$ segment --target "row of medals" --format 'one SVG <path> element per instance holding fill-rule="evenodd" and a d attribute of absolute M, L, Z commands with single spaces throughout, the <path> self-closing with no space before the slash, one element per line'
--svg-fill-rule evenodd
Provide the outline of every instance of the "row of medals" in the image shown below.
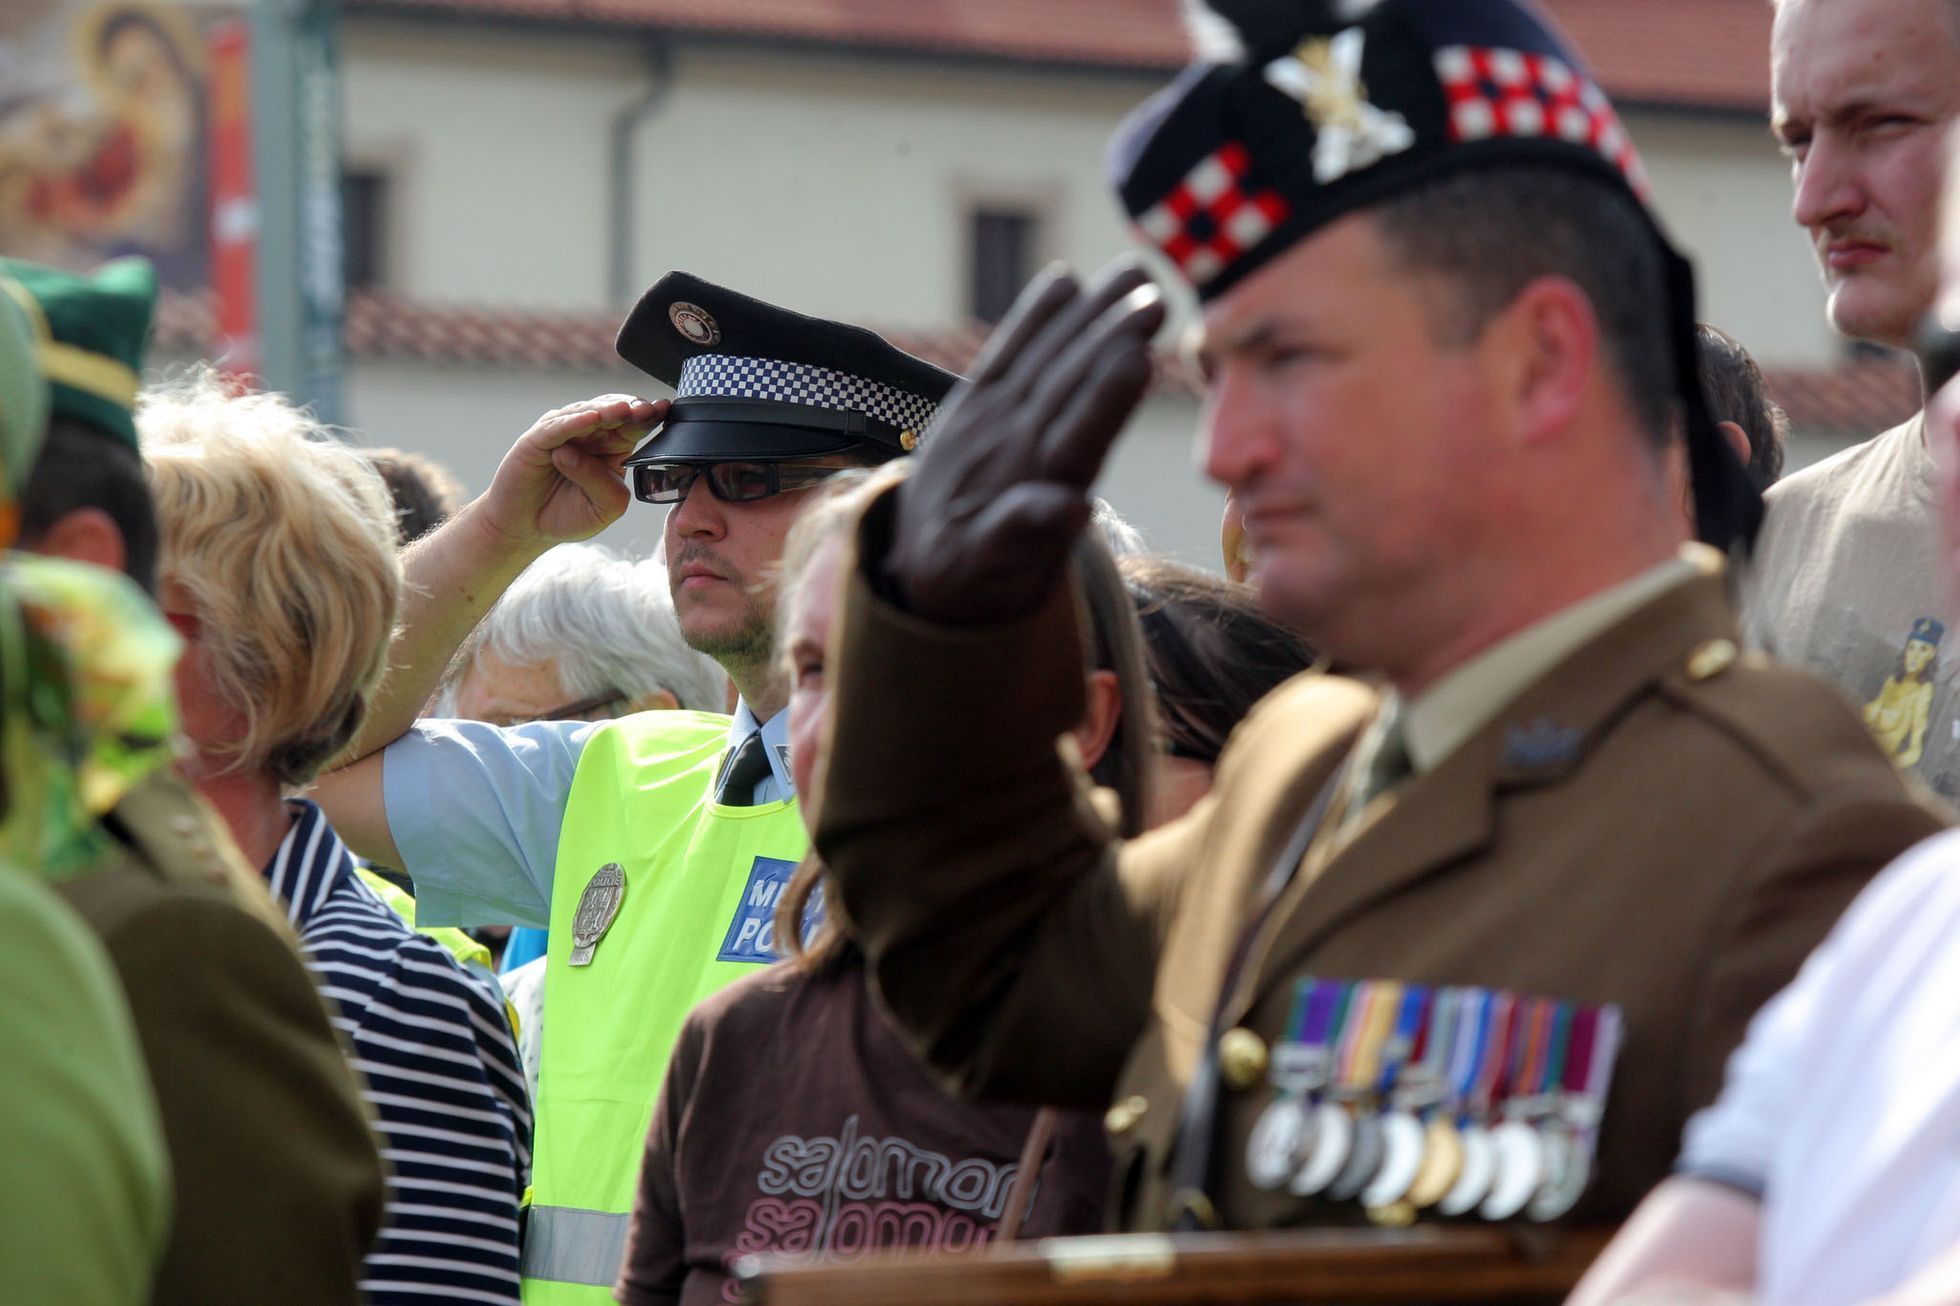
<path fill-rule="evenodd" d="M 1286 1040 L 1275 1045 L 1268 1068 L 1275 1096 L 1255 1125 L 1245 1153 L 1248 1179 L 1262 1189 L 1344 1202 L 1358 1200 L 1377 1223 L 1406 1224 L 1421 1210 L 1493 1220 L 1559 1218 L 1572 1208 L 1590 1180 L 1601 1117 L 1622 1030 L 1618 1007 L 1585 1005 L 1485 989 L 1306 978 L 1297 982 Z"/>

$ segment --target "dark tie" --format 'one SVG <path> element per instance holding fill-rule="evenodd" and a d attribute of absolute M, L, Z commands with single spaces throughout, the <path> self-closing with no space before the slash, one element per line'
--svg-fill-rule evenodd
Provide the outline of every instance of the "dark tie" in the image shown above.
<path fill-rule="evenodd" d="M 724 766 L 716 788 L 715 801 L 723 806 L 749 806 L 755 803 L 754 792 L 756 786 L 771 775 L 765 744 L 759 730 L 749 734 L 737 748 L 733 750 Z"/>

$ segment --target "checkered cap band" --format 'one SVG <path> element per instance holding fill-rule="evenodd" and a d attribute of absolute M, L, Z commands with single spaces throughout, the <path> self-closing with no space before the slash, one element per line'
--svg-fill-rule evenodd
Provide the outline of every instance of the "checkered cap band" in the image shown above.
<path fill-rule="evenodd" d="M 1559 139 L 1592 148 L 1614 165 L 1643 200 L 1650 196 L 1646 174 L 1629 137 L 1604 93 L 1591 81 L 1554 56 L 1497 48 L 1450 46 L 1435 51 L 1435 68 L 1449 107 L 1449 130 L 1452 141 L 1468 142 L 1492 138 L 1532 138 Z"/>
<path fill-rule="evenodd" d="M 874 380 L 831 369 L 779 360 L 703 353 L 683 361 L 676 396 L 761 399 L 858 412 L 902 430 L 911 430 L 923 435 L 936 413 L 938 405 L 933 401 Z"/>
<path fill-rule="evenodd" d="M 1164 198 L 1136 219 L 1137 229 L 1200 289 L 1275 229 L 1291 210 L 1287 200 L 1274 190 L 1247 185 L 1251 157 L 1244 144 L 1231 140 L 1196 164 Z"/>

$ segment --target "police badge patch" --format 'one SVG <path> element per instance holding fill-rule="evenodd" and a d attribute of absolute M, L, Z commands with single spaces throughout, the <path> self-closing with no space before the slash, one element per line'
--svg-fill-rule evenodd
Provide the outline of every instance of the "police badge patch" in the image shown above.
<path fill-rule="evenodd" d="M 596 947 L 618 915 L 626 887 L 623 867 L 618 862 L 610 862 L 600 868 L 586 886 L 575 908 L 573 927 L 573 946 L 567 964 L 577 968 L 591 964 Z"/>

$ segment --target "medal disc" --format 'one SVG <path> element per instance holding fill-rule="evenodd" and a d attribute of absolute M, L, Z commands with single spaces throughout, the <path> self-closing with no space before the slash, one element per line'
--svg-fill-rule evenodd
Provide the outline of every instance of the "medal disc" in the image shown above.
<path fill-rule="evenodd" d="M 1383 1117 L 1380 1122 L 1384 1151 L 1380 1166 L 1361 1196 L 1362 1203 L 1371 1208 L 1385 1207 L 1406 1198 L 1422 1166 L 1426 1151 L 1426 1132 L 1422 1123 L 1414 1114 L 1406 1111 L 1394 1111 Z"/>
<path fill-rule="evenodd" d="M 1431 1120 L 1425 1132 L 1424 1149 L 1419 1169 L 1408 1190 L 1407 1200 L 1418 1208 L 1427 1208 L 1441 1201 L 1455 1184 L 1463 1164 L 1463 1149 L 1455 1126 L 1439 1114 Z"/>
<path fill-rule="evenodd" d="M 1590 1161 L 1584 1144 L 1568 1130 L 1558 1129 L 1546 1135 L 1547 1153 L 1546 1178 L 1533 1198 L 1527 1213 L 1533 1220 L 1546 1221 L 1558 1219 L 1570 1211 L 1584 1190 L 1590 1178 Z"/>
<path fill-rule="evenodd" d="M 1363 1191 L 1377 1174 L 1386 1152 L 1381 1119 L 1371 1110 L 1357 1116 L 1347 1162 L 1326 1189 L 1326 1196 L 1333 1201 L 1350 1201 Z"/>
<path fill-rule="evenodd" d="M 1495 1157 L 1489 1130 L 1477 1123 L 1462 1127 L 1458 1135 L 1461 1152 L 1461 1164 L 1455 1184 L 1437 1204 L 1437 1210 L 1444 1215 L 1455 1216 L 1465 1214 L 1477 1205 L 1488 1192 L 1494 1175 Z"/>
<path fill-rule="evenodd" d="M 1318 1194 L 1339 1174 L 1346 1161 L 1354 1129 L 1353 1118 L 1345 1109 L 1332 1103 L 1321 1103 L 1314 1109 L 1311 1144 L 1304 1160 L 1286 1187 L 1293 1195 L 1305 1197 Z"/>
<path fill-rule="evenodd" d="M 1267 1107 L 1258 1120 L 1247 1143 L 1246 1158 L 1247 1175 L 1255 1187 L 1268 1191 L 1280 1188 L 1294 1172 L 1304 1148 L 1311 1120 L 1310 1110 L 1301 1099 L 1289 1095 L 1278 1098 Z"/>
<path fill-rule="evenodd" d="M 1521 1121 L 1511 1120 L 1498 1126 L 1491 1135 L 1498 1162 L 1491 1189 L 1479 1209 L 1479 1214 L 1489 1220 L 1498 1221 L 1510 1219 L 1523 1209 L 1538 1189 L 1544 1177 L 1544 1149 L 1537 1131 Z"/>

